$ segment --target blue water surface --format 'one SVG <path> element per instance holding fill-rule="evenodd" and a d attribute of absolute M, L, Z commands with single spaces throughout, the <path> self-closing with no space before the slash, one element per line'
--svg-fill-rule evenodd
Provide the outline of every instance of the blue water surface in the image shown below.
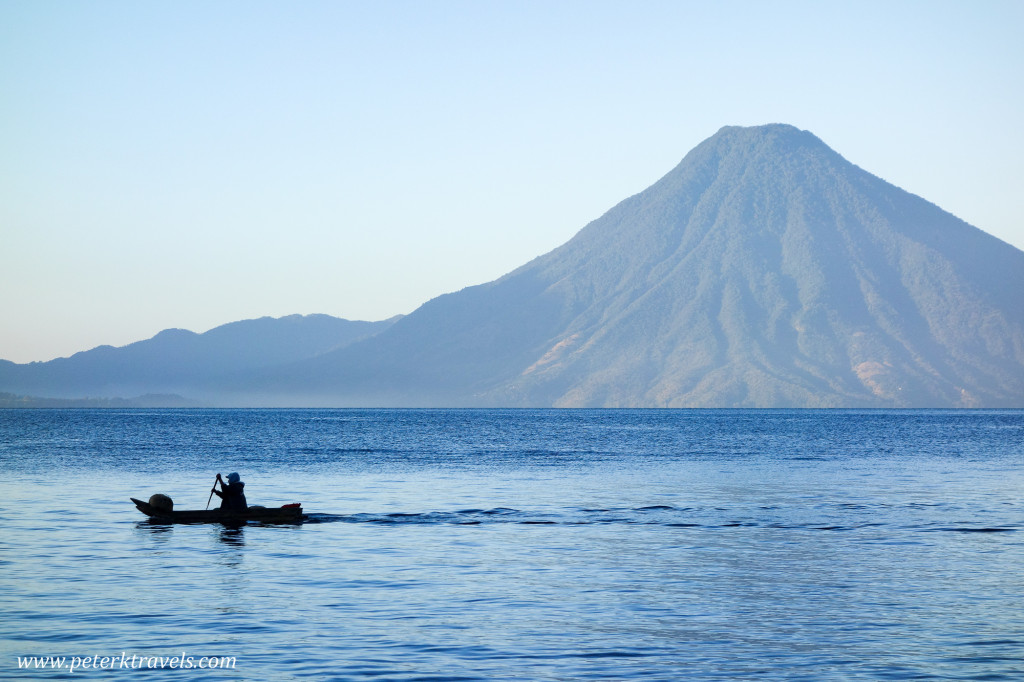
<path fill-rule="evenodd" d="M 295 680 L 735 680 L 1024 679 L 1024 411 L 582 410 L 137 410 L 0 410 L 0 679 Z M 215 473 L 241 472 L 250 505 L 301 502 L 309 517 L 302 525 L 169 525 L 147 521 L 127 499 L 167 493 L 179 509 L 204 509 Z M 233 659 L 231 666 L 212 669 L 20 668 L 30 656 L 153 660 L 183 656 Z"/>

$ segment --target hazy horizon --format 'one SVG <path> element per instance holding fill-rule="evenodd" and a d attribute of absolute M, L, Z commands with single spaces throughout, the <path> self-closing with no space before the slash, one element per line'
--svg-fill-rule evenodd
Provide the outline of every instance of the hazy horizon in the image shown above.
<path fill-rule="evenodd" d="M 1023 97 L 1013 86 L 1024 66 L 1024 51 L 1015 35 L 1024 7 L 1016 3 L 859 3 L 855 5 L 643 2 L 361 4 L 179 3 L 169 7 L 113 2 L 100 5 L 8 4 L 0 6 L 0 82 L 8 96 L 0 130 L 0 221 L 4 226 L 0 284 L 7 295 L 0 358 L 17 362 L 47 360 L 104 345 L 122 346 L 173 327 L 201 332 L 241 319 L 317 313 L 354 320 L 381 320 L 409 312 L 437 295 L 494 279 L 563 243 L 619 201 L 649 186 L 722 126 L 785 122 L 810 131 L 853 163 L 1023 250 L 1019 178 L 1024 164 Z"/>

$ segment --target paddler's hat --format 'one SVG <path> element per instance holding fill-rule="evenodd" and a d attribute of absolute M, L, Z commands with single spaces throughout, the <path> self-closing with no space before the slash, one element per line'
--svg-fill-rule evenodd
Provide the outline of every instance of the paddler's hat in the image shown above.
<path fill-rule="evenodd" d="M 232 484 L 240 482 L 240 475 L 236 472 L 231 472 L 227 477 L 228 482 Z"/>

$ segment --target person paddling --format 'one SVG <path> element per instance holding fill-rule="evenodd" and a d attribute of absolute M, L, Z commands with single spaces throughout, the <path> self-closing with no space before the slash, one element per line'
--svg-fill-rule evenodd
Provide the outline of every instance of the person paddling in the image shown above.
<path fill-rule="evenodd" d="M 211 492 L 222 498 L 220 509 L 224 511 L 244 511 L 248 508 L 243 489 L 245 484 L 240 479 L 239 474 L 233 472 L 228 475 L 226 483 L 218 472 L 214 486 Z M 217 482 L 221 484 L 221 490 L 217 490 L 216 486 Z"/>

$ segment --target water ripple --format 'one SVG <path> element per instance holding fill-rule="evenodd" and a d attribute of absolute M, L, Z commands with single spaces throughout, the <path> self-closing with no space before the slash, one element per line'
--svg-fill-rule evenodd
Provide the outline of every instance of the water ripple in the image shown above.
<path fill-rule="evenodd" d="M 723 522 L 720 518 L 723 511 L 737 511 L 718 508 L 677 507 L 666 505 L 651 505 L 631 508 L 598 508 L 586 507 L 557 510 L 532 511 L 501 507 L 486 509 L 471 508 L 451 511 L 367 513 L 345 514 L 311 513 L 303 521 L 308 524 L 331 523 L 369 523 L 389 525 L 426 525 L 441 524 L 464 525 L 505 524 L 548 526 L 576 526 L 593 524 L 663 526 L 669 528 L 757 528 L 835 532 L 849 532 L 887 527 L 894 530 L 935 533 L 939 532 L 962 533 L 1015 533 L 1021 528 L 1015 524 L 988 526 L 933 524 L 901 524 L 896 522 L 870 521 L 839 523 L 824 523 L 817 521 L 797 523 L 759 519 L 735 519 Z M 843 516 L 843 511 L 863 511 L 870 508 L 865 506 L 836 505 L 837 510 L 829 516 Z M 901 516 L 890 504 L 886 506 L 893 516 Z M 772 506 L 784 516 L 791 515 L 786 511 Z M 715 520 L 703 522 L 699 519 L 710 517 Z M 763 506 L 758 511 L 767 511 Z"/>

